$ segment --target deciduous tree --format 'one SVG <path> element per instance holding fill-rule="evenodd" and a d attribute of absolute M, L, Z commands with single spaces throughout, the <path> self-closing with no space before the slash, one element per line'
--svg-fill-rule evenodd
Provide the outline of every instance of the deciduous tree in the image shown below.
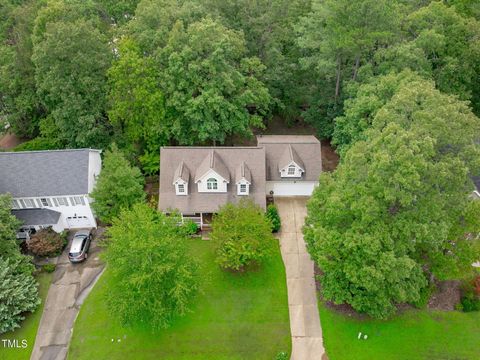
<path fill-rule="evenodd" d="M 118 217 L 114 219 L 112 227 L 108 229 L 109 240 L 104 256 L 108 264 L 107 270 L 112 278 L 110 289 L 107 299 L 111 313 L 127 325 L 142 324 L 155 329 L 168 327 L 176 317 L 186 314 L 198 288 L 196 275 L 197 265 L 188 253 L 186 247 L 186 229 L 179 225 L 180 219 L 178 215 L 168 216 L 158 212 L 145 204 L 136 204 L 130 209 L 124 209 Z"/>

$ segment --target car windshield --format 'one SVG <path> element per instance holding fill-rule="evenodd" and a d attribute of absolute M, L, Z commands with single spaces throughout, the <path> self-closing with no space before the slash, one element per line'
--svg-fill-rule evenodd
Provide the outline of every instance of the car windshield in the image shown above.
<path fill-rule="evenodd" d="M 80 253 L 78 252 L 73 252 L 75 253 L 70 252 L 69 255 L 71 257 L 76 257 L 80 255 Z"/>

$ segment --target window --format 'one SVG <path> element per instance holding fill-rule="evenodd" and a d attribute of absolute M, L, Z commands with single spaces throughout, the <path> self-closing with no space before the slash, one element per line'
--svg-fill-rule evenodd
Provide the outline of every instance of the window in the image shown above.
<path fill-rule="evenodd" d="M 295 175 L 296 169 L 297 168 L 293 165 L 290 165 L 288 168 L 288 175 Z"/>
<path fill-rule="evenodd" d="M 56 198 L 52 198 L 53 200 L 53 202 L 56 208 L 57 207 L 59 206 L 58 203 L 58 202 Z"/>
<path fill-rule="evenodd" d="M 60 206 L 69 206 L 67 198 L 63 197 L 58 197 L 60 198 L 56 198 L 59 205 Z"/>
<path fill-rule="evenodd" d="M 50 206 L 52 206 L 50 199 L 45 198 L 41 198 L 40 201 L 41 201 L 41 205 L 45 207 Z"/>
<path fill-rule="evenodd" d="M 207 181 L 207 189 L 210 190 L 217 190 L 218 188 L 218 186 L 217 179 L 213 178 L 209 178 Z"/>
<path fill-rule="evenodd" d="M 20 208 L 19 204 L 17 200 L 12 200 L 12 208 L 14 209 L 18 209 Z"/>
<path fill-rule="evenodd" d="M 180 193 L 184 193 L 185 191 L 185 185 L 183 184 L 179 184 L 177 185 L 178 187 L 178 192 Z"/>
<path fill-rule="evenodd" d="M 26 208 L 35 208 L 38 206 L 34 203 L 36 202 L 32 199 L 24 199 L 24 203 Z"/>
<path fill-rule="evenodd" d="M 22 199 L 19 200 L 19 201 L 21 205 L 21 208 L 26 208 L 27 207 L 24 200 Z"/>
<path fill-rule="evenodd" d="M 246 193 L 247 189 L 247 185 L 245 184 L 240 184 L 240 193 Z"/>
<path fill-rule="evenodd" d="M 70 201 L 72 205 L 72 206 L 77 205 L 85 205 L 85 202 L 82 196 L 76 196 L 74 197 L 70 197 Z"/>

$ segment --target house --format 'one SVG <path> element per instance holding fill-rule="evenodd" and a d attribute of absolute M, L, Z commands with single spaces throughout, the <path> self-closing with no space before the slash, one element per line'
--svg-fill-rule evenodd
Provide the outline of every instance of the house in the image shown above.
<path fill-rule="evenodd" d="M 195 222 L 202 228 L 208 227 L 214 214 L 222 206 L 228 203 L 235 203 L 244 198 L 249 198 L 262 208 L 266 209 L 266 201 L 268 196 L 309 196 L 318 182 L 322 167 L 320 142 L 313 136 L 269 136 L 257 136 L 257 146 L 243 147 L 188 147 L 182 146 L 162 147 L 160 153 L 160 173 L 159 210 L 166 212 L 179 211 L 184 219 L 189 219 Z"/>
<path fill-rule="evenodd" d="M 89 196 L 95 184 L 96 178 L 101 170 L 101 159 L 99 150 L 85 149 L 71 150 L 29 151 L 21 152 L 0 152 L 0 193 L 9 193 L 12 197 L 12 212 L 22 223 L 23 228 L 31 228 L 37 230 L 51 226 L 57 233 L 66 229 L 97 227 L 94 215 L 90 206 L 91 200 Z"/>

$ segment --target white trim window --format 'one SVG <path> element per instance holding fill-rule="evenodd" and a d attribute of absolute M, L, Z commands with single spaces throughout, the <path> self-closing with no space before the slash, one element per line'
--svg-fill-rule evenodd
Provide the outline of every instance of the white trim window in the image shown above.
<path fill-rule="evenodd" d="M 294 176 L 296 171 L 296 166 L 292 164 L 293 165 L 289 165 L 288 168 L 288 172 L 286 173 L 290 176 Z"/>
<path fill-rule="evenodd" d="M 12 199 L 12 209 L 19 209 L 21 208 L 19 203 L 18 200 Z"/>
<path fill-rule="evenodd" d="M 72 205 L 72 206 L 79 205 L 85 205 L 85 202 L 83 196 L 73 196 L 75 197 L 70 197 L 70 201 Z"/>
<path fill-rule="evenodd" d="M 25 208 L 36 208 L 38 207 L 35 202 L 34 199 L 23 199 L 23 203 L 21 199 L 21 202 Z"/>
<path fill-rule="evenodd" d="M 178 192 L 179 193 L 183 193 L 181 194 L 185 193 L 185 185 L 183 184 L 179 184 L 177 185 L 178 189 L 177 188 Z"/>
<path fill-rule="evenodd" d="M 216 178 L 210 178 L 208 179 L 207 180 L 207 190 L 217 190 L 218 188 L 218 182 Z"/>
<path fill-rule="evenodd" d="M 69 206 L 69 205 L 68 201 L 66 197 L 60 197 L 56 198 L 57 201 L 59 206 Z"/>
<path fill-rule="evenodd" d="M 44 207 L 52 207 L 52 203 L 50 199 L 48 198 L 40 198 L 41 206 Z"/>

